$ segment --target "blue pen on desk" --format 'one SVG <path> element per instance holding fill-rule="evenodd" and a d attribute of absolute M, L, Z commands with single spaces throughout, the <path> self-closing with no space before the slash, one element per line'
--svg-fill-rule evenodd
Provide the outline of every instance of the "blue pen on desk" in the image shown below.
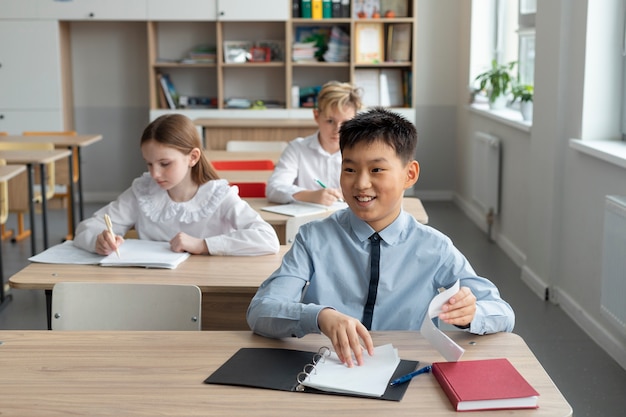
<path fill-rule="evenodd" d="M 408 374 L 398 378 L 390 382 L 390 385 L 396 385 L 404 383 L 411 380 L 414 377 L 424 373 L 429 373 L 431 369 L 431 365 L 427 366 L 426 366 Z"/>

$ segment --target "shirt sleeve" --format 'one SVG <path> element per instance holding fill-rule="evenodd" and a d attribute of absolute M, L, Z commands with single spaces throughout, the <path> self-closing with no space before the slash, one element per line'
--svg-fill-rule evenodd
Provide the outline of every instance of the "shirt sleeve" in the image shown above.
<path fill-rule="evenodd" d="M 275 338 L 292 337 L 301 337 L 310 333 L 320 333 L 317 321 L 318 313 L 327 306 L 312 304 L 305 304 L 301 302 L 305 289 L 310 278 L 311 262 L 299 234 L 290 249 L 284 256 L 281 266 L 260 286 L 249 307 L 247 314 L 247 320 L 252 331 L 263 336 Z"/>
<path fill-rule="evenodd" d="M 211 255 L 225 255 L 252 256 L 278 253 L 280 244 L 274 228 L 262 219 L 258 213 L 236 194 L 233 189 L 222 201 L 216 214 L 220 222 L 224 225 L 225 233 L 205 238 L 206 244 Z"/>
<path fill-rule="evenodd" d="M 290 142 L 281 155 L 275 167 L 273 172 L 268 181 L 266 189 L 266 194 L 269 201 L 276 203 L 286 204 L 294 201 L 293 194 L 305 189 L 294 184 L 298 178 L 299 166 L 299 161 L 301 150 L 297 140 Z"/>
<path fill-rule="evenodd" d="M 73 242 L 75 246 L 91 252 L 95 252 L 95 248 L 97 236 L 107 229 L 104 219 L 104 213 L 108 214 L 111 218 L 114 234 L 124 236 L 136 223 L 139 210 L 138 204 L 132 188 L 128 188 L 114 201 L 102 208 L 96 211 L 93 216 L 82 221 L 77 227 Z"/>

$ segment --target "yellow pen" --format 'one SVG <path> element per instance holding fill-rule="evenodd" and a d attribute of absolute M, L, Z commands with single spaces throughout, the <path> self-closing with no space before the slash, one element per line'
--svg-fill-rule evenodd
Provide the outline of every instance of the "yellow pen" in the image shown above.
<path fill-rule="evenodd" d="M 108 214 L 104 214 L 104 219 L 108 230 L 115 238 L 115 234 L 113 231 L 112 223 L 110 217 L 109 218 Z M 115 250 L 115 251 L 118 257 L 120 257 L 120 254 L 118 249 Z"/>

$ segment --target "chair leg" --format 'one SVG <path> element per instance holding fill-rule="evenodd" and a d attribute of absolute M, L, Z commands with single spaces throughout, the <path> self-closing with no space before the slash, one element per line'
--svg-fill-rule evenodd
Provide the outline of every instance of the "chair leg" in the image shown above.
<path fill-rule="evenodd" d="M 73 210 L 74 208 L 72 207 L 70 195 L 68 194 L 67 194 L 63 196 L 63 200 L 64 199 L 66 204 L 67 218 L 67 224 L 68 232 L 65 238 L 65 240 L 72 240 L 73 238 L 73 234 L 72 232 L 74 215 Z"/>
<path fill-rule="evenodd" d="M 4 240 L 11 237 L 13 234 L 13 230 L 8 230 L 7 231 L 5 223 L 0 226 L 0 234 L 1 240 Z"/>
<path fill-rule="evenodd" d="M 25 217 L 24 212 L 18 212 L 17 215 L 17 233 L 12 239 L 13 242 L 18 242 L 27 238 L 31 235 L 31 230 L 29 229 L 25 229 L 24 219 Z"/>

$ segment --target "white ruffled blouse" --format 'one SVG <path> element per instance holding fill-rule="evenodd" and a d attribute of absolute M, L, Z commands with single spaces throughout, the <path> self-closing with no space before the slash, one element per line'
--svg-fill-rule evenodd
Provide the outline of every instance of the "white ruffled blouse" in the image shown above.
<path fill-rule="evenodd" d="M 279 241 L 273 228 L 261 218 L 259 214 L 238 196 L 236 188 L 230 187 L 226 180 L 214 180 L 201 185 L 193 198 L 185 202 L 176 202 L 171 200 L 167 192 L 158 185 L 147 172 L 140 177 L 135 179 L 131 187 L 125 191 L 114 201 L 97 211 L 92 217 L 81 222 L 77 229 L 73 244 L 94 253 L 97 236 L 106 228 L 103 217 L 105 213 L 111 217 L 114 232 L 119 235 L 124 235 L 130 228 L 135 228 L 140 239 L 159 241 L 169 241 L 179 232 L 183 232 L 191 236 L 204 239 L 211 255 L 260 255 L 278 252 Z"/>

